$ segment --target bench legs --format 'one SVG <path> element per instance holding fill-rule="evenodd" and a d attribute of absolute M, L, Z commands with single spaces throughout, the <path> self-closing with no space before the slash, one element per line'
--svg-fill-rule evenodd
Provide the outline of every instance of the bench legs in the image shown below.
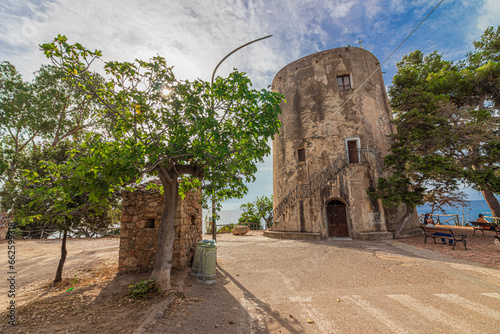
<path fill-rule="evenodd" d="M 467 250 L 467 245 L 466 247 L 467 241 L 465 240 L 458 240 L 460 243 L 461 241 L 464 245 L 464 249 Z M 454 241 L 453 244 L 453 248 L 452 248 L 454 251 L 457 241 Z"/>
<path fill-rule="evenodd" d="M 484 236 L 484 229 L 474 228 L 473 235 L 474 237 L 476 230 L 480 230 L 481 231 L 483 236 Z"/>

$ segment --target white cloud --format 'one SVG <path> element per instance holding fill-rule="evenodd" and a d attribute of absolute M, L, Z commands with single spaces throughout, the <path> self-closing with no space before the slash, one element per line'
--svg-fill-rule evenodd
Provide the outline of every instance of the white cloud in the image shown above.
<path fill-rule="evenodd" d="M 350 9 L 356 4 L 352 1 L 353 2 L 345 2 L 341 1 L 340 3 L 330 3 L 327 7 L 328 12 L 329 14 L 334 20 L 337 19 L 345 17 L 349 14 Z"/>
<path fill-rule="evenodd" d="M 500 1 L 496 0 L 485 0 L 479 10 L 480 15 L 477 19 L 477 33 L 481 35 L 488 26 L 496 26 L 500 24 Z"/>
<path fill-rule="evenodd" d="M 316 52 L 349 44 L 355 45 L 358 38 L 362 38 L 364 47 L 376 55 L 382 62 L 427 13 L 437 4 L 437 0 L 347 0 L 159 0 L 155 1 L 117 0 L 24 0 L 3 0 L 0 4 L 0 60 L 13 62 L 26 79 L 42 64 L 49 62 L 38 49 L 38 44 L 51 41 L 57 34 L 66 34 L 71 42 L 79 42 L 89 48 L 102 50 L 105 60 L 131 61 L 136 58 L 147 59 L 158 54 L 165 57 L 180 79 L 209 79 L 215 66 L 226 54 L 242 44 L 269 34 L 275 36 L 240 50 L 225 61 L 218 71 L 218 75 L 225 75 L 234 67 L 248 73 L 256 88 L 266 88 L 280 69 L 296 59 Z M 496 24 L 500 15 L 500 0 L 484 0 L 477 6 L 477 1 L 463 0 L 443 3 L 383 68 L 389 77 L 402 55 L 416 49 L 428 50 L 431 46 L 448 54 L 465 54 L 470 46 L 470 40 L 476 40 L 486 26 Z M 272 192 L 271 158 L 259 167 L 258 179 L 251 189 L 249 200 L 254 200 L 255 196 Z"/>

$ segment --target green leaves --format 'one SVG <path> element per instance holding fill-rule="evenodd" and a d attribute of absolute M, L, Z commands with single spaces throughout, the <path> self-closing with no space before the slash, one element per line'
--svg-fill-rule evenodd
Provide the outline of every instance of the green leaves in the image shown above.
<path fill-rule="evenodd" d="M 455 196 L 460 182 L 499 193 L 498 180 L 500 161 L 497 151 L 500 131 L 500 117 L 498 113 L 500 84 L 500 66 L 498 62 L 499 46 L 499 28 L 489 27 L 480 41 L 474 43 L 476 50 L 468 54 L 466 59 L 457 64 L 443 59 L 436 51 L 426 56 L 417 50 L 404 57 L 398 65 L 398 71 L 389 90 L 390 100 L 396 116 L 395 122 L 398 132 L 394 137 L 392 152 L 385 160 L 385 164 L 393 172 L 392 176 L 380 180 L 376 191 L 370 193 L 375 197 L 382 198 L 385 202 L 404 203 L 412 207 L 421 203 L 425 194 L 430 192 L 439 193 L 442 198 L 446 194 Z"/>
<path fill-rule="evenodd" d="M 252 224 L 260 230 L 260 221 L 262 218 L 265 222 L 265 228 L 269 227 L 272 223 L 273 213 L 273 208 L 272 197 L 261 196 L 263 197 L 257 197 L 255 201 L 247 203 L 242 204 L 239 209 L 244 211 L 243 212 L 238 220 L 238 224 L 248 225 L 248 223 Z"/>
<path fill-rule="evenodd" d="M 243 73 L 234 70 L 227 78 L 216 77 L 213 87 L 202 80 L 188 81 L 178 81 L 163 57 L 157 56 L 147 61 L 139 60 L 132 62 L 105 62 L 104 69 L 110 78 L 106 83 L 88 70 L 94 59 L 100 58 L 100 52 L 89 50 L 79 44 L 68 44 L 66 37 L 59 36 L 51 43 L 41 45 L 45 53 L 67 76 L 68 80 L 99 105 L 101 130 L 111 142 L 97 145 L 95 152 L 112 148 L 113 154 L 121 158 L 121 168 L 133 168 L 138 178 L 144 174 L 155 175 L 160 171 L 167 173 L 170 178 L 183 180 L 179 189 L 182 194 L 189 190 L 200 186 L 194 179 L 183 177 L 190 174 L 203 179 L 203 185 L 211 195 L 214 190 L 219 199 L 243 195 L 246 191 L 245 182 L 252 181 L 256 168 L 255 163 L 271 152 L 267 140 L 278 132 L 281 95 L 264 90 L 258 91 L 252 89 L 250 79 Z M 86 170 L 93 175 L 106 175 L 109 183 L 119 182 L 117 172 L 103 168 Z M 93 155 L 97 161 L 102 159 L 107 165 L 110 152 Z M 168 94 L 164 94 L 162 87 L 168 87 Z"/>

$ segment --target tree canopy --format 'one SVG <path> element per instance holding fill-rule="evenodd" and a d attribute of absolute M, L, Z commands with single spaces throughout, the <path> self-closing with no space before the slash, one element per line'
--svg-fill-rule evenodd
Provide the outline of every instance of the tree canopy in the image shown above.
<path fill-rule="evenodd" d="M 271 226 L 272 222 L 273 214 L 273 204 L 272 197 L 263 196 L 261 197 L 257 197 L 255 201 L 246 203 L 240 205 L 240 210 L 244 210 L 243 211 L 238 220 L 238 224 L 248 225 L 249 223 L 254 225 L 251 226 L 257 226 L 259 230 L 261 227 L 260 223 L 261 219 L 264 220 L 265 224 L 264 229 L 266 229 Z"/>
<path fill-rule="evenodd" d="M 397 128 L 391 153 L 385 160 L 385 165 L 394 173 L 390 177 L 380 179 L 375 196 L 393 204 L 404 203 L 411 209 L 422 203 L 427 193 L 459 195 L 461 183 L 468 185 L 482 192 L 493 214 L 500 217 L 500 206 L 494 194 L 500 192 L 500 116 L 498 110 L 500 99 L 500 67 L 499 63 L 500 45 L 500 28 L 489 27 L 478 42 L 474 42 L 475 50 L 467 54 L 464 60 L 456 63 L 445 59 L 436 51 L 426 55 L 417 50 L 404 57 L 397 65 L 398 71 L 389 90 L 389 94 Z M 428 194 L 426 198 L 437 198 Z M 398 231 L 404 224 L 402 219 Z"/>
<path fill-rule="evenodd" d="M 251 82 L 245 74 L 234 70 L 227 78 L 217 77 L 213 85 L 202 80 L 186 81 L 177 80 L 164 58 L 157 56 L 148 61 L 138 60 L 134 62 L 105 62 L 104 69 L 108 78 L 103 83 L 90 68 L 93 62 L 101 57 L 101 51 L 92 51 L 77 43 L 69 45 L 65 36 L 59 36 L 51 43 L 41 46 L 54 65 L 65 72 L 72 83 L 99 105 L 100 127 L 89 141 L 95 151 L 93 163 L 87 158 L 86 170 L 96 173 L 90 178 L 101 177 L 106 186 L 101 189 L 90 189 L 91 194 L 116 189 L 133 179 L 139 179 L 145 175 L 159 176 L 165 195 L 165 207 L 158 233 L 159 242 L 154 269 L 152 275 L 164 289 L 168 288 L 174 235 L 174 223 L 178 195 L 191 187 L 202 187 L 207 195 L 215 196 L 219 199 L 242 196 L 246 191 L 245 182 L 253 181 L 257 163 L 271 152 L 266 142 L 278 132 L 281 95 L 265 90 L 258 91 L 251 88 Z M 114 158 L 119 160 L 119 166 L 110 167 Z"/>
<path fill-rule="evenodd" d="M 96 104 L 78 89 L 68 82 L 64 71 L 51 65 L 44 65 L 35 73 L 33 82 L 25 82 L 12 64 L 4 62 L 0 64 L 0 152 L 2 156 L 0 170 L 0 178 L 2 189 L 0 193 L 2 209 L 14 219 L 19 229 L 57 229 L 64 232 L 59 266 L 56 275 L 55 282 L 60 281 L 66 255 L 65 242 L 68 231 L 74 234 L 82 233 L 87 234 L 116 222 L 116 205 L 109 193 L 97 200 L 89 200 L 89 193 L 81 186 L 87 181 L 82 177 L 77 187 L 74 182 L 70 185 L 67 181 L 78 176 L 74 172 L 78 170 L 72 162 L 77 155 L 79 160 L 83 160 L 82 154 L 88 156 L 89 150 L 81 145 L 88 130 L 96 125 Z"/>
<path fill-rule="evenodd" d="M 35 79 L 31 82 L 24 81 L 13 65 L 7 62 L 0 62 L 0 179 L 4 181 L 13 179 L 17 170 L 17 161 L 24 151 L 28 151 L 42 143 L 55 147 L 61 140 L 77 138 L 82 135 L 84 130 L 94 125 L 93 113 L 94 103 L 65 80 L 65 71 L 50 65 L 43 65 L 35 74 Z"/>

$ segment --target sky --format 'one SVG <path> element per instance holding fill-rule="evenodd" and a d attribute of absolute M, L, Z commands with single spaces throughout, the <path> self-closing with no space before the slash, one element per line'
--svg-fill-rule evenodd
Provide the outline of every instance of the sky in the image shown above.
<path fill-rule="evenodd" d="M 59 34 L 67 35 L 70 43 L 78 42 L 89 48 L 102 50 L 104 61 L 132 61 L 137 58 L 148 59 L 157 55 L 165 57 L 169 65 L 173 66 L 177 78 L 209 80 L 216 65 L 230 51 L 252 40 L 269 35 L 274 36 L 242 49 L 227 59 L 217 71 L 217 75 L 225 76 L 234 68 L 247 73 L 257 90 L 269 86 L 275 74 L 288 63 L 316 52 L 349 45 L 365 47 L 383 62 L 433 8 L 438 4 L 440 0 L 259 0 L 252 1 L 234 0 L 51 0 L 37 1 L 1 0 L 0 5 L 0 61 L 10 61 L 27 80 L 31 80 L 33 72 L 48 61 L 39 49 L 39 44 L 50 42 Z M 406 54 L 417 49 L 427 53 L 437 50 L 447 59 L 458 60 L 473 48 L 472 41 L 478 40 L 486 27 L 500 24 L 500 0 L 444 0 L 440 5 L 403 45 L 383 65 L 385 85 L 389 86 L 396 71 L 396 64 Z M 231 200 L 223 203 L 223 210 L 237 209 L 241 203 L 251 201 L 262 195 L 272 196 L 272 159 L 270 155 L 259 165 L 255 183 L 249 185 L 249 193 L 242 199 Z M 478 193 L 468 191 L 470 199 L 482 199 Z"/>

